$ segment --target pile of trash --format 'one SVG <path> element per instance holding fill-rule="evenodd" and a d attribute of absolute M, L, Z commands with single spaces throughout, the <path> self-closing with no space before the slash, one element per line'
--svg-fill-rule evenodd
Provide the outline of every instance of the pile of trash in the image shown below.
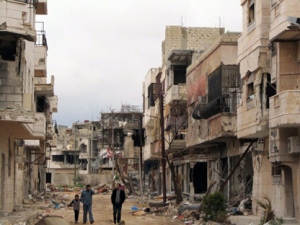
<path fill-rule="evenodd" d="M 100 185 L 100 184 L 98 185 L 93 188 L 96 193 L 109 193 L 109 192 L 111 189 L 111 187 L 106 184 Z"/>

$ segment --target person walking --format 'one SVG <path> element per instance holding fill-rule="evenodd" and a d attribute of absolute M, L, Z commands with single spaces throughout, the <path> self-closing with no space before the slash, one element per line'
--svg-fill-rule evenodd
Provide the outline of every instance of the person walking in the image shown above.
<path fill-rule="evenodd" d="M 83 204 L 83 223 L 85 224 L 87 221 L 87 212 L 89 215 L 89 219 L 91 224 L 95 223 L 94 222 L 92 211 L 92 195 L 93 195 L 96 193 L 91 189 L 90 185 L 86 185 L 86 189 L 82 191 L 81 196 L 81 201 Z"/>
<path fill-rule="evenodd" d="M 124 190 L 121 189 L 121 185 L 122 184 L 118 183 L 112 193 L 111 197 L 111 201 L 113 205 L 113 214 L 114 224 L 119 223 L 120 223 L 121 217 L 122 204 L 124 203 L 125 199 L 125 194 Z"/>
<path fill-rule="evenodd" d="M 74 198 L 72 201 L 68 206 L 68 207 L 73 206 L 75 221 L 75 223 L 78 223 L 78 220 L 80 208 L 80 201 L 79 196 L 77 193 L 75 196 L 75 200 Z"/>

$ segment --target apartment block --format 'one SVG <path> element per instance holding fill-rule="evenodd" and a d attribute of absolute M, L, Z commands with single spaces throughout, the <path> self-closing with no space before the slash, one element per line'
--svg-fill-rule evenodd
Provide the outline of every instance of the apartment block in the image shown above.
<path fill-rule="evenodd" d="M 186 138 L 188 122 L 187 100 L 188 96 L 187 81 L 187 68 L 213 44 L 224 32 L 224 28 L 208 28 L 194 27 L 166 26 L 165 38 L 162 44 L 162 65 L 158 68 L 150 69 L 146 76 L 143 86 L 144 104 L 144 126 L 146 134 L 146 143 L 144 151 L 145 171 L 149 185 L 147 187 L 149 191 L 161 193 L 163 187 L 162 180 L 163 172 L 162 163 L 162 145 L 165 148 L 166 154 L 174 156 L 186 148 Z M 175 185 L 189 195 L 190 187 L 190 180 L 188 175 L 190 170 L 190 164 L 186 161 L 175 160 L 175 170 L 178 171 L 178 185 L 173 183 L 172 176 L 168 167 L 166 170 L 166 189 L 168 192 L 173 191 Z M 162 131 L 164 134 L 164 142 L 162 142 Z M 163 131 L 161 121 L 163 115 Z"/>
<path fill-rule="evenodd" d="M 281 217 L 287 222 L 299 221 L 299 195 L 298 191 L 299 181 L 299 155 L 300 151 L 299 144 L 299 113 L 297 109 L 299 105 L 298 98 L 299 84 L 299 64 L 298 57 L 299 53 L 300 25 L 296 23 L 300 13 L 300 3 L 296 1 L 287 1 L 277 0 L 271 1 L 261 0 L 257 1 L 241 0 L 243 11 L 243 31 L 238 41 L 238 60 L 240 64 L 240 72 L 243 85 L 242 99 L 238 107 L 237 130 L 237 136 L 242 139 L 254 140 L 261 148 L 252 150 L 254 172 L 253 187 L 253 197 L 260 200 L 264 195 L 270 198 L 276 217 Z M 253 201 L 253 213 L 259 215 L 262 209 Z M 290 18 L 295 18 L 294 24 Z"/>
<path fill-rule="evenodd" d="M 46 153 L 51 146 L 55 146 L 56 133 L 54 127 L 55 123 L 52 119 L 52 113 L 57 112 L 57 97 L 54 93 L 54 75 L 52 78 L 51 83 L 47 83 L 47 41 L 44 29 L 36 21 L 36 15 L 47 15 L 47 0 L 36 2 L 34 1 L 6 0 L 0 2 L 0 116 L 1 150 L 1 158 L 0 163 L 1 167 L 0 192 L 0 211 L 3 216 L 10 212 L 17 209 L 22 208 L 22 201 L 27 195 L 36 191 L 40 191 L 44 190 L 46 175 L 45 170 L 47 158 Z"/>

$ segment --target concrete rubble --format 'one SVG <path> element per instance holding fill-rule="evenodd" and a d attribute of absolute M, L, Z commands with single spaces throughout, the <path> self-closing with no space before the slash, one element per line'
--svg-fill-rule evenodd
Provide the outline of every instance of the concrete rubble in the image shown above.
<path fill-rule="evenodd" d="M 51 212 L 50 210 L 64 210 L 72 200 L 70 196 L 64 193 L 71 192 L 79 195 L 84 188 L 62 187 L 56 187 L 50 184 L 47 184 L 45 190 L 47 191 L 40 193 L 36 192 L 28 195 L 27 199 L 24 199 L 22 207 L 5 217 L 0 217 L 0 225 L 12 225 L 16 224 L 21 225 L 33 225 Z M 136 205 L 132 205 L 132 216 L 155 216 L 169 217 L 175 220 L 179 220 L 186 224 L 209 225 L 217 225 L 220 224 L 212 221 L 204 221 L 204 213 L 199 212 L 200 203 L 190 203 L 186 201 L 178 205 L 174 200 L 169 200 L 165 203 L 162 202 L 160 198 L 154 198 L 158 196 L 143 196 L 127 195 L 127 199 L 136 199 Z M 228 207 L 228 215 L 250 215 L 247 210 L 245 205 L 247 201 L 242 200 L 237 207 Z M 101 185 L 100 184 L 92 188 L 98 194 L 111 194 L 111 187 L 105 184 Z M 235 224 L 228 221 L 224 224 Z M 234 213 L 238 211 L 243 212 L 244 213 Z"/>

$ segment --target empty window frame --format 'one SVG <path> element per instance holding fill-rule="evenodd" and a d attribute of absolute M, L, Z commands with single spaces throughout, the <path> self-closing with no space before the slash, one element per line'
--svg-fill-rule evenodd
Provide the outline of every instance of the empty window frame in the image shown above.
<path fill-rule="evenodd" d="M 253 82 L 248 84 L 247 85 L 247 100 L 251 100 L 254 99 L 254 86 Z"/>
<path fill-rule="evenodd" d="M 255 19 L 255 0 L 249 0 L 248 3 L 248 23 L 251 24 Z"/>

